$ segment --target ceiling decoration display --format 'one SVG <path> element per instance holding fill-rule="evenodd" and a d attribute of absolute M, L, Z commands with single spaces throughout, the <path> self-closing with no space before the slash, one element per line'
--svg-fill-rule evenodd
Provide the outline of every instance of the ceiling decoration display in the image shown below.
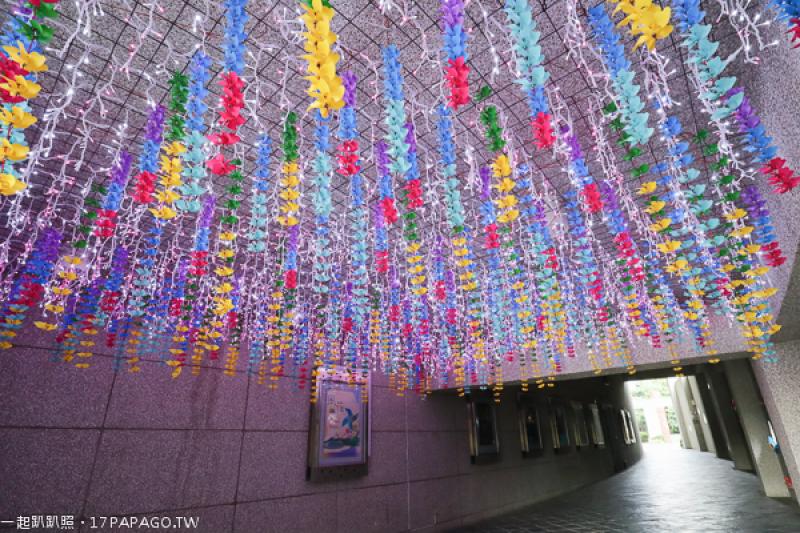
<path fill-rule="evenodd" d="M 243 0 L 177 2 L 178 12 L 150 1 L 122 0 L 114 7 L 90 1 L 60 6 L 57 0 L 25 0 L 10 7 L 2 38 L 1 121 L 6 129 L 0 154 L 0 348 L 12 348 L 32 326 L 53 337 L 58 362 L 86 369 L 97 355 L 111 356 L 116 371 L 138 372 L 151 360 L 175 378 L 221 366 L 229 376 L 248 375 L 275 388 L 284 375 L 312 388 L 318 369 L 343 364 L 355 377 L 382 370 L 398 390 L 492 386 L 498 397 L 508 368 L 523 385 L 547 386 L 570 359 L 585 358 L 595 372 L 618 365 L 635 372 L 634 343 L 644 341 L 676 360 L 675 345 L 689 342 L 696 354 L 715 356 L 711 318 L 737 324 L 755 358 L 774 358 L 769 338 L 777 329 L 768 300 L 776 291 L 766 273 L 785 262 L 761 190 L 784 194 L 799 186 L 800 178 L 779 155 L 744 88 L 726 69 L 734 61 L 757 64 L 773 22 L 781 39 L 800 40 L 798 4 L 783 0 L 761 13 L 742 0 L 721 0 L 712 6 L 722 22 L 714 30 L 699 0 L 629 0 L 593 5 L 563 0 L 555 23 L 547 5 L 534 1 L 348 2 L 343 7 L 321 0 L 258 6 Z M 134 33 L 112 44 L 93 43 L 110 19 Z M 581 96 L 556 78 L 585 82 Z M 565 48 L 564 57 L 547 57 L 554 43 Z"/>

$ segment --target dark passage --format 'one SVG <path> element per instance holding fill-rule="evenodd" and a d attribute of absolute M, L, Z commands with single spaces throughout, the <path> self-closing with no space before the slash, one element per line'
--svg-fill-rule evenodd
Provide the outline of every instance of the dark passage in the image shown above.
<path fill-rule="evenodd" d="M 754 475 L 733 469 L 730 462 L 718 459 L 711 454 L 664 445 L 648 445 L 642 460 L 625 472 L 570 493 L 470 527 L 452 531 L 492 533 L 509 532 L 661 532 L 679 533 L 694 532 L 800 532 L 800 511 L 796 504 L 764 497 L 758 478 Z"/>

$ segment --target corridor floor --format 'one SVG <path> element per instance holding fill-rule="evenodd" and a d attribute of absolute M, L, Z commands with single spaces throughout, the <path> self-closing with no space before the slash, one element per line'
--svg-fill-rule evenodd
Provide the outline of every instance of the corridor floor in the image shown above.
<path fill-rule="evenodd" d="M 800 510 L 794 505 L 764 497 L 756 475 L 734 470 L 731 462 L 717 459 L 714 455 L 675 447 L 654 445 L 646 447 L 643 459 L 628 470 L 608 479 L 547 501 L 458 531 L 474 533 L 582 532 L 625 532 L 668 533 L 711 532 L 800 532 Z"/>

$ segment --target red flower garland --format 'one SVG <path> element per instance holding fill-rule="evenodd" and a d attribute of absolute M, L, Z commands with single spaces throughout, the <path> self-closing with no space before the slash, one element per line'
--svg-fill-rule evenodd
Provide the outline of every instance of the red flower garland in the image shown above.
<path fill-rule="evenodd" d="M 556 139 L 552 127 L 552 123 L 551 116 L 547 113 L 539 112 L 534 119 L 532 119 L 531 124 L 537 149 L 544 149 L 552 146 Z"/>
<path fill-rule="evenodd" d="M 149 171 L 142 171 L 134 178 L 136 182 L 132 196 L 133 201 L 139 203 L 149 203 L 153 201 L 153 194 L 155 191 L 157 176 L 153 173 Z"/>
<path fill-rule="evenodd" d="M 446 74 L 447 85 L 450 90 L 449 99 L 449 106 L 456 110 L 461 106 L 470 102 L 468 79 L 470 68 L 465 62 L 463 57 L 458 57 L 454 60 L 449 58 Z"/>
<path fill-rule="evenodd" d="M 800 176 L 794 174 L 791 168 L 786 166 L 786 160 L 779 157 L 775 157 L 765 166 L 759 170 L 764 174 L 769 175 L 769 183 L 775 187 L 774 192 L 782 194 L 789 192 L 800 184 Z"/>

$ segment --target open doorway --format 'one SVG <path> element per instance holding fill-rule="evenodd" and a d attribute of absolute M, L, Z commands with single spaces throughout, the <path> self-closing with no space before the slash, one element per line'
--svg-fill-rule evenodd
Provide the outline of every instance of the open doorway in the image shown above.
<path fill-rule="evenodd" d="M 674 378 L 660 378 L 647 380 L 633 381 L 629 383 L 629 390 L 633 401 L 634 411 L 633 415 L 635 422 L 634 426 L 638 431 L 638 438 L 644 445 L 658 445 L 681 446 L 681 435 L 677 411 L 673 403 L 672 387 L 670 382 Z"/>

